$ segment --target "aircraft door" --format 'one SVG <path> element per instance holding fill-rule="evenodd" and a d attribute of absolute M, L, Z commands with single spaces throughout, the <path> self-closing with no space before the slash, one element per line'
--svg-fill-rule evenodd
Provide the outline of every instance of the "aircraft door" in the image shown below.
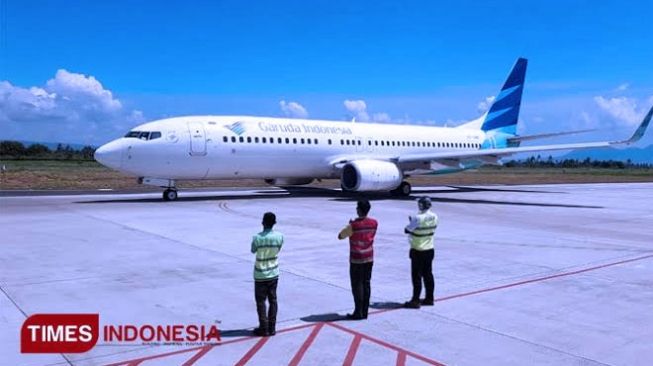
<path fill-rule="evenodd" d="M 204 127 L 201 122 L 188 122 L 188 129 L 190 137 L 190 156 L 202 156 L 206 155 L 207 151 L 206 135 Z"/>

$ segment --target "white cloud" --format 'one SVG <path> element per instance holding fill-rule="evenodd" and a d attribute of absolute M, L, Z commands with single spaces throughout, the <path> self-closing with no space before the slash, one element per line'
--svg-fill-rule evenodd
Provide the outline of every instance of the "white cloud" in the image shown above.
<path fill-rule="evenodd" d="M 638 106 L 637 100 L 633 98 L 623 97 L 604 98 L 603 96 L 598 96 L 593 98 L 594 100 L 602 111 L 607 113 L 621 123 L 628 125 L 636 125 L 641 122 L 645 112 L 643 109 L 639 109 Z"/>
<path fill-rule="evenodd" d="M 389 114 L 387 113 L 381 112 L 383 113 L 374 113 L 372 116 L 372 120 L 376 122 L 388 123 L 392 121 L 392 120 Z"/>
<path fill-rule="evenodd" d="M 383 112 L 379 112 L 370 114 L 367 110 L 367 103 L 363 100 L 345 100 L 343 103 L 348 112 L 354 117 L 356 121 L 366 122 L 371 121 L 384 123 L 395 122 L 399 122 L 393 120 L 388 113 Z"/>
<path fill-rule="evenodd" d="M 27 88 L 16 86 L 7 81 L 0 81 L 0 122 L 21 139 L 26 140 L 98 143 L 103 142 L 135 124 L 144 121 L 142 112 L 134 110 L 126 110 L 121 102 L 94 77 L 59 69 L 56 74 L 41 87 L 35 86 Z"/>
<path fill-rule="evenodd" d="M 307 118 L 308 114 L 307 110 L 300 104 L 296 102 L 287 102 L 283 100 L 279 102 L 279 104 L 282 111 L 285 116 L 293 118 Z"/>
<path fill-rule="evenodd" d="M 624 83 L 620 85 L 615 89 L 615 91 L 620 92 L 626 91 L 630 86 L 630 84 L 628 83 Z"/>
<path fill-rule="evenodd" d="M 491 105 L 494 101 L 496 97 L 494 96 L 489 96 L 485 98 L 485 99 L 478 103 L 477 107 L 478 113 L 482 114 L 488 111 Z"/>
<path fill-rule="evenodd" d="M 357 121 L 365 122 L 370 120 L 369 114 L 367 112 L 367 106 L 364 100 L 345 100 L 343 103 L 348 112 L 350 112 Z"/>

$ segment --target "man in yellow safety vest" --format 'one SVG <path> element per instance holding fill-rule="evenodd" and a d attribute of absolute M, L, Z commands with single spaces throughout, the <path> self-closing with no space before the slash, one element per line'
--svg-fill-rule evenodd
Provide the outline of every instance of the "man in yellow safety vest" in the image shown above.
<path fill-rule="evenodd" d="M 430 210 L 431 206 L 431 200 L 427 197 L 420 197 L 417 202 L 419 211 L 417 215 L 409 217 L 410 223 L 405 228 L 405 233 L 409 235 L 411 267 L 411 273 L 413 289 L 413 294 L 411 300 L 405 303 L 403 307 L 417 309 L 422 305 L 433 305 L 434 301 L 434 280 L 432 270 L 432 264 L 434 257 L 434 253 L 433 236 L 438 224 L 438 216 Z M 422 286 L 422 281 L 424 282 L 425 292 L 425 298 L 420 301 L 420 297 Z"/>
<path fill-rule="evenodd" d="M 278 254 L 283 244 L 284 238 L 282 234 L 272 229 L 276 222 L 276 217 L 274 213 L 270 212 L 266 212 L 263 217 L 262 223 L 263 227 L 263 231 L 254 236 L 251 245 L 251 252 L 256 255 L 256 260 L 254 268 L 255 292 L 255 297 L 257 310 L 259 321 L 259 327 L 254 330 L 254 333 L 259 336 L 276 335 L 277 296 L 276 292 L 279 274 L 278 259 Z M 266 315 L 266 298 L 269 303 L 269 310 Z"/>

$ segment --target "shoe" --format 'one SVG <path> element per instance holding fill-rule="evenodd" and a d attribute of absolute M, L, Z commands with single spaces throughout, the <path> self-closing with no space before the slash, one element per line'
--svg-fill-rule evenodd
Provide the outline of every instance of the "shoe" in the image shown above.
<path fill-rule="evenodd" d="M 347 313 L 349 314 L 346 314 L 346 319 L 351 320 L 360 320 L 364 319 L 363 317 L 359 315 L 351 314 Z"/>
<path fill-rule="evenodd" d="M 268 327 L 268 335 L 270 336 L 274 336 L 276 333 L 276 322 L 269 322 Z"/>
<path fill-rule="evenodd" d="M 417 309 L 421 308 L 420 307 L 420 302 L 417 300 L 412 300 L 404 303 L 404 308 Z"/>
<path fill-rule="evenodd" d="M 255 328 L 254 331 L 253 331 L 256 336 L 265 337 L 269 335 L 268 330 L 264 328 L 258 327 L 259 328 Z"/>
<path fill-rule="evenodd" d="M 432 299 L 425 299 L 427 298 L 423 299 L 420 302 L 421 305 L 429 306 L 433 306 L 434 304 L 434 300 Z"/>

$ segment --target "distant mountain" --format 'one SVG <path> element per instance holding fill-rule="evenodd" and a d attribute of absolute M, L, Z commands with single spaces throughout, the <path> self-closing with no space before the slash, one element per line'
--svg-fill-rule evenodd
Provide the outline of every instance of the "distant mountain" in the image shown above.
<path fill-rule="evenodd" d="M 629 159 L 634 163 L 644 163 L 653 164 L 653 145 L 649 145 L 648 147 L 642 148 L 637 148 L 635 147 L 622 149 L 606 148 L 579 150 L 574 151 L 556 158 L 556 160 L 572 159 L 583 160 L 589 157 L 591 160 L 616 160 L 625 162 Z M 547 154 L 544 153 L 540 155 L 543 157 Z"/>

